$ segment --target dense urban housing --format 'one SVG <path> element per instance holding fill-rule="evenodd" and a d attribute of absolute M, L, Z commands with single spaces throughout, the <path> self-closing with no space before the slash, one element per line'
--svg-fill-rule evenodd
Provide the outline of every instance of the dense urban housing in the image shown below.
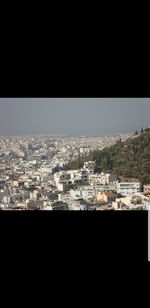
<path fill-rule="evenodd" d="M 141 166 L 139 168 L 139 176 L 133 177 L 126 168 L 125 160 L 131 149 L 134 161 L 133 171 L 137 172 L 136 166 L 137 152 L 141 153 L 141 164 L 149 164 L 150 152 L 148 149 L 150 142 L 150 131 L 149 130 L 136 134 L 128 134 L 89 136 L 74 137 L 63 135 L 32 136 L 0 137 L 0 209 L 3 210 L 108 210 L 141 210 L 148 209 L 150 205 L 150 181 L 148 177 L 144 178 L 146 172 L 142 175 Z M 121 167 L 118 173 L 117 164 L 119 158 Z M 138 139 L 141 142 L 142 152 L 139 146 Z M 136 152 L 133 151 L 133 143 L 136 148 Z M 146 140 L 144 145 L 143 140 Z"/>

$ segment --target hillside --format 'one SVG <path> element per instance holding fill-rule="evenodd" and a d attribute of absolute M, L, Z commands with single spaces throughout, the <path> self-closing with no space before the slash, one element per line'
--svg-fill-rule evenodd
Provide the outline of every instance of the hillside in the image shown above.
<path fill-rule="evenodd" d="M 111 172 L 116 174 L 119 176 L 131 177 L 139 179 L 143 183 L 150 183 L 150 128 L 148 128 L 143 132 L 135 137 L 135 136 L 130 138 L 124 142 L 122 142 L 119 139 L 116 144 L 108 148 L 107 147 L 100 151 L 101 150 L 90 152 L 88 156 L 84 159 L 80 159 L 76 161 L 69 162 L 65 169 L 72 169 L 79 168 L 83 166 L 84 161 L 92 160 L 96 160 L 96 164 L 98 168 L 102 171 L 107 172 Z"/>

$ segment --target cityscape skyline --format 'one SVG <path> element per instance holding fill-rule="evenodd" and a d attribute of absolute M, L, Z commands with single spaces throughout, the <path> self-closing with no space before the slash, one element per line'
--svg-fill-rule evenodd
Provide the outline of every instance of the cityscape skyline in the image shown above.
<path fill-rule="evenodd" d="M 7 136 L 38 135 L 58 134 L 67 135 L 78 135 L 109 134 L 126 133 L 141 129 L 141 127 L 146 127 L 150 126 L 149 122 L 150 110 L 150 100 L 147 98 L 70 98 L 42 98 L 44 99 L 36 98 L 0 98 L 0 135 Z"/>

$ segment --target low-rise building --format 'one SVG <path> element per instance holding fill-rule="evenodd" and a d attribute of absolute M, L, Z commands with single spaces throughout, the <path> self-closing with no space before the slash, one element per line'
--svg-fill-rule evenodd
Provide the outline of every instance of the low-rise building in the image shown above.
<path fill-rule="evenodd" d="M 72 210 L 88 210 L 88 203 L 84 200 L 81 198 L 78 199 L 69 201 L 71 202 L 69 204 L 69 209 Z"/>
<path fill-rule="evenodd" d="M 97 192 L 96 196 L 96 200 L 98 201 L 107 202 L 111 202 L 115 200 L 116 198 L 116 193 L 110 192 Z"/>
<path fill-rule="evenodd" d="M 120 200 L 117 200 L 112 202 L 112 207 L 116 210 L 126 210 L 130 208 L 124 203 Z"/>
<path fill-rule="evenodd" d="M 51 204 L 51 206 L 52 210 L 69 210 L 68 205 L 68 203 L 66 202 L 58 201 Z"/>

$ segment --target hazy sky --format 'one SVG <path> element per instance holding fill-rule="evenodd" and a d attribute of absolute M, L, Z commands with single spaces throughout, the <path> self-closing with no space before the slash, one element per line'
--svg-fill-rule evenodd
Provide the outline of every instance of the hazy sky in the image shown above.
<path fill-rule="evenodd" d="M 0 98 L 0 135 L 5 135 L 38 134 L 58 133 L 83 134 L 102 133 L 133 132 L 137 129 L 140 130 L 141 126 L 145 127 L 150 126 L 150 98 L 144 98 L 100 98 L 42 98 Z"/>

